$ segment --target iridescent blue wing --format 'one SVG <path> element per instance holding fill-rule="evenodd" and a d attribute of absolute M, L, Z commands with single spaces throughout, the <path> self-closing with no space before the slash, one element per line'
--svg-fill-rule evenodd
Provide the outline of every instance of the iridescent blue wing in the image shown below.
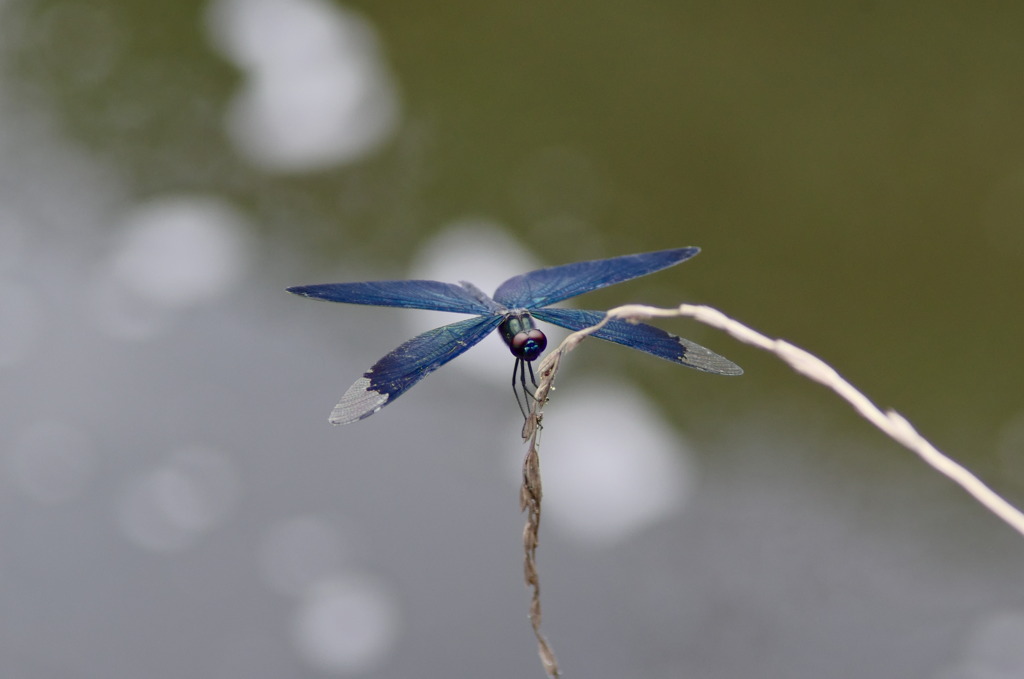
<path fill-rule="evenodd" d="M 720 375 L 740 375 L 744 371 L 734 363 L 696 343 L 674 335 L 656 327 L 640 323 L 634 324 L 620 320 L 613 320 L 592 335 L 595 337 L 628 346 L 697 370 Z M 595 325 L 604 317 L 604 312 L 572 309 L 547 308 L 530 311 L 535 318 L 575 331 Z"/>
<path fill-rule="evenodd" d="M 433 329 L 417 336 L 403 344 L 379 360 L 358 380 L 347 391 L 334 409 L 329 419 L 332 424 L 347 424 L 368 417 L 392 402 L 425 376 L 469 349 L 493 331 L 503 319 L 501 315 L 472 318 Z"/>
<path fill-rule="evenodd" d="M 510 309 L 519 308 L 535 309 L 594 290 L 655 272 L 679 263 L 697 254 L 700 248 L 691 247 L 622 256 L 606 259 L 581 262 L 538 270 L 514 277 L 504 282 L 493 295 L 494 300 Z"/>
<path fill-rule="evenodd" d="M 463 286 L 428 280 L 401 280 L 397 281 L 374 281 L 324 284 L 290 287 L 288 291 L 301 296 L 335 302 L 356 304 L 433 310 L 484 315 L 494 313 L 497 308 L 493 301 L 473 286 Z"/>

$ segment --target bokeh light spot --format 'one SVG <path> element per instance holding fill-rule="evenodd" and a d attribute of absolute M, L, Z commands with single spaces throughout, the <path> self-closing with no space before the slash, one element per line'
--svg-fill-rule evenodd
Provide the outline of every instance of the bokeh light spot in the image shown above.
<path fill-rule="evenodd" d="M 118 518 L 122 530 L 129 539 L 141 546 L 154 551 L 174 551 L 191 545 L 196 538 L 224 522 L 236 505 L 239 492 L 239 483 L 233 466 L 225 455 L 212 448 L 197 446 L 178 451 L 164 464 L 134 479 L 125 490 L 118 506 Z"/>
<path fill-rule="evenodd" d="M 248 265 L 249 253 L 246 222 L 238 212 L 222 200 L 203 196 L 178 195 L 151 200 L 130 210 L 122 217 L 121 228 L 109 259 L 100 266 L 91 294 L 96 321 L 105 333 L 116 338 L 136 340 L 152 337 L 164 327 L 171 311 L 193 305 L 211 302 L 230 292 L 242 281 Z"/>
<path fill-rule="evenodd" d="M 398 631 L 399 616 L 397 604 L 391 590 L 376 578 L 358 574 L 346 574 L 320 582 L 309 589 L 293 620 L 292 633 L 294 646 L 302 659 L 314 668 L 327 673 L 352 674 L 370 671 L 380 666 L 394 646 Z"/>
<path fill-rule="evenodd" d="M 242 86 L 225 116 L 228 135 L 240 153 L 256 165 L 276 172 L 304 172 L 345 164 L 366 155 L 391 136 L 398 123 L 398 97 L 392 77 L 383 60 L 373 27 L 357 13 L 320 0 L 217 0 L 211 5 L 207 23 L 213 44 L 245 74 Z"/>
<path fill-rule="evenodd" d="M 578 383 L 558 392 L 555 401 L 548 406 L 542 446 L 545 489 L 545 520 L 566 537 L 594 547 L 610 546 L 679 511 L 688 499 L 692 483 L 692 473 L 686 443 L 655 414 L 655 408 L 642 393 L 621 382 L 602 381 L 591 383 Z"/>
<path fill-rule="evenodd" d="M 245 268 L 244 221 L 234 209 L 218 199 L 192 196 L 178 196 L 154 200 L 130 211 L 123 219 L 122 237 L 114 255 L 113 266 L 120 280 L 144 298 L 152 302 L 169 306 L 180 306 L 209 301 L 224 294 L 240 281 Z"/>

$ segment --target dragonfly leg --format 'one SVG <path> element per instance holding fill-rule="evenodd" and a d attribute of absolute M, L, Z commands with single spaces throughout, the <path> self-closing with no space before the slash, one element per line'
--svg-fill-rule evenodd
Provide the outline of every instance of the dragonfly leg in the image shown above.
<path fill-rule="evenodd" d="M 514 365 L 512 380 L 513 391 L 524 419 L 528 419 L 531 401 L 536 401 L 535 391 L 539 387 L 532 366 L 532 362 L 521 358 L 517 358 Z M 529 380 L 532 388 L 527 385 L 527 372 L 529 375 Z M 520 389 L 521 388 L 522 396 L 520 396 Z"/>
<path fill-rule="evenodd" d="M 534 377 L 534 363 L 530 362 L 525 365 L 529 370 L 529 381 L 534 387 L 529 393 L 529 397 L 537 401 L 537 388 L 538 386 L 536 377 Z"/>
<path fill-rule="evenodd" d="M 525 383 L 526 368 L 524 359 L 517 358 L 514 365 L 512 380 L 513 392 L 524 419 L 528 418 L 528 393 Z M 521 399 L 517 382 L 517 373 L 520 378 L 523 388 L 523 396 Z"/>

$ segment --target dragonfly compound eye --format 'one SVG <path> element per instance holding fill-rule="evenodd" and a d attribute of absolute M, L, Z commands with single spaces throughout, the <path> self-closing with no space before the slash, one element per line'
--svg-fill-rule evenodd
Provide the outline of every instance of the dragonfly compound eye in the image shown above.
<path fill-rule="evenodd" d="M 515 334 L 511 340 L 510 349 L 514 355 L 526 361 L 533 361 L 543 352 L 547 344 L 546 336 L 541 330 L 534 328 L 526 332 L 520 332 Z"/>

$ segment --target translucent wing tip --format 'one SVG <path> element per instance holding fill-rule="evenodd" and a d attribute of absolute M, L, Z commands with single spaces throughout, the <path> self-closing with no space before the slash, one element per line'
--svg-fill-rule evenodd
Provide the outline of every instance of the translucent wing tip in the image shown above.
<path fill-rule="evenodd" d="M 727 359 L 722 358 L 720 363 L 716 367 L 716 373 L 725 376 L 739 376 L 744 374 L 744 370 L 739 366 Z"/>
<path fill-rule="evenodd" d="M 329 422 L 335 425 L 340 425 L 352 423 L 370 416 L 378 411 L 386 405 L 389 399 L 389 394 L 376 391 L 370 387 L 371 381 L 365 376 L 355 382 L 345 393 L 330 415 Z"/>
<path fill-rule="evenodd" d="M 673 336 L 683 349 L 682 355 L 676 361 L 692 368 L 708 373 L 726 376 L 738 376 L 744 373 L 743 369 L 735 363 L 700 345 L 684 338 Z"/>

